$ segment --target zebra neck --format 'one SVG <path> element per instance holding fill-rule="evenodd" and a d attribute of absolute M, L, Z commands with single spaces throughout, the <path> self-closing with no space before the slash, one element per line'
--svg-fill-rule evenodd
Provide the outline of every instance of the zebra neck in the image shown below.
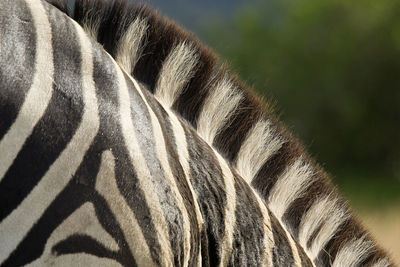
<path fill-rule="evenodd" d="M 365 264 L 377 264 L 387 257 L 353 215 L 331 182 L 330 178 L 309 156 L 300 143 L 286 129 L 274 114 L 270 104 L 259 97 L 224 66 L 210 49 L 203 45 L 191 34 L 144 5 L 131 4 L 126 1 L 102 1 L 76 0 L 73 12 L 68 14 L 74 19 L 79 22 L 88 34 L 102 45 L 107 52 L 111 54 L 120 66 L 148 88 L 163 105 L 173 110 L 192 125 L 200 136 L 224 158 L 260 196 L 274 215 L 279 220 L 317 265 L 329 265 L 340 266 L 346 259 L 354 265 Z M 67 12 L 66 1 L 56 3 L 62 11 Z"/>

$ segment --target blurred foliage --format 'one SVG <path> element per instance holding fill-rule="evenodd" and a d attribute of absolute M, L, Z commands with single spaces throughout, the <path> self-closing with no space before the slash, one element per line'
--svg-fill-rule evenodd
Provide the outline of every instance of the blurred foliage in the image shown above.
<path fill-rule="evenodd" d="M 347 173 L 342 175 L 341 179 L 338 182 L 340 191 L 357 211 L 366 213 L 372 210 L 379 210 L 385 206 L 396 207 L 397 211 L 397 214 L 400 214 L 400 182 L 393 180 L 386 180 L 383 182 L 377 179 L 374 175 L 368 174 L 361 175 L 358 173 Z"/>
<path fill-rule="evenodd" d="M 230 21 L 211 21 L 203 32 L 202 37 L 224 57 L 240 75 L 244 79 L 268 99 L 276 100 L 282 118 L 295 132 L 324 167 L 335 176 L 347 179 L 351 176 L 363 177 L 367 169 L 365 178 L 372 177 L 387 181 L 391 179 L 398 187 L 400 179 L 400 1 L 386 0 L 373 1 L 369 0 L 267 0 L 244 8 Z"/>

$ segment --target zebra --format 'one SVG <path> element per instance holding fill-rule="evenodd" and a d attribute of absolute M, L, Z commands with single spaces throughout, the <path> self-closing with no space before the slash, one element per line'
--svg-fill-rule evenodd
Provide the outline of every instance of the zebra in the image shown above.
<path fill-rule="evenodd" d="M 0 233 L 1 240 L 0 261 L 4 265 L 72 264 L 73 259 L 85 264 L 98 264 L 99 259 L 105 260 L 105 264 L 138 265 L 257 265 L 354 266 L 358 265 L 391 266 L 391 261 L 356 220 L 323 171 L 308 156 L 299 143 L 287 132 L 268 107 L 223 66 L 218 63 L 216 56 L 189 34 L 144 6 L 131 5 L 124 1 L 109 2 L 76 1 L 73 13 L 69 11 L 65 2 L 50 2 L 81 25 L 86 33 L 74 22 L 46 3 L 38 0 L 1 2 L 1 25 L 6 25 L 0 33 L 1 71 L 1 110 L 0 173 L 1 210 Z M 209 183 L 210 187 L 204 189 L 199 182 Z M 81 230 L 77 225 L 90 226 Z"/>
<path fill-rule="evenodd" d="M 102 45 L 128 73 L 139 80 L 162 103 L 173 110 L 193 126 L 199 135 L 212 147 L 226 159 L 259 195 L 279 221 L 302 247 L 316 265 L 350 266 L 359 265 L 389 266 L 391 263 L 386 254 L 376 243 L 352 213 L 345 201 L 339 195 L 326 173 L 306 152 L 302 146 L 284 126 L 274 114 L 272 105 L 257 96 L 221 63 L 215 55 L 192 35 L 146 6 L 120 1 L 116 2 L 77 0 L 73 10 L 68 10 L 64 1 L 54 1 L 56 6 L 81 24 L 88 34 Z"/>
<path fill-rule="evenodd" d="M 0 225 L 0 264 L 4 266 L 83 265 L 139 266 L 292 265 L 314 266 L 304 251 L 273 215 L 254 191 L 220 155 L 198 136 L 197 132 L 170 109 L 157 101 L 153 95 L 119 67 L 115 61 L 71 19 L 49 4 L 40 0 L 8 0 L 0 3 L 2 32 L 0 38 L 1 118 L 0 163 L 1 220 Z"/>

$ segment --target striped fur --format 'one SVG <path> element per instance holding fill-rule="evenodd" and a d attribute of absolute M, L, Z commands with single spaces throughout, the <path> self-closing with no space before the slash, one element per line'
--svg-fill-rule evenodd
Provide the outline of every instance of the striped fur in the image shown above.
<path fill-rule="evenodd" d="M 217 266 L 269 266 L 273 265 L 314 266 L 303 249 L 244 179 L 243 180 L 217 150 L 204 141 L 192 127 L 171 109 L 163 94 L 157 95 L 161 103 L 132 77 L 128 75 L 104 49 L 90 37 L 101 31 L 101 23 L 83 28 L 49 4 L 40 0 L 4 0 L 0 4 L 2 28 L 1 33 L 0 84 L 0 104 L 2 121 L 0 125 L 0 160 L 3 172 L 0 178 L 0 266 L 42 265 L 85 266 Z M 85 21 L 100 23 L 97 19 L 86 16 Z M 140 46 L 134 45 L 126 51 L 138 51 Z M 130 61 L 133 66 L 135 57 L 128 57 Z M 183 86 L 178 80 L 176 86 Z"/>
<path fill-rule="evenodd" d="M 140 43 L 140 49 L 134 50 L 133 55 L 124 55 L 135 59 L 133 64 L 129 67 L 131 75 L 146 86 L 165 106 L 170 107 L 192 125 L 201 137 L 228 161 L 246 180 L 267 204 L 271 211 L 284 226 L 285 230 L 291 233 L 317 265 L 329 265 L 336 262 L 343 263 L 343 259 L 350 263 L 370 265 L 390 262 L 387 255 L 375 242 L 351 213 L 326 174 L 307 154 L 299 143 L 282 125 L 273 114 L 269 104 L 265 104 L 234 76 L 227 73 L 225 68 L 219 64 L 216 56 L 189 34 L 149 9 L 140 5 L 131 5 L 123 1 L 114 2 L 78 0 L 75 5 L 75 11 L 69 15 L 87 28 L 86 21 L 97 21 L 100 17 L 100 24 L 96 40 L 113 56 L 121 55 L 120 42 L 125 42 L 128 28 L 139 19 L 145 23 L 146 33 L 138 29 L 130 38 Z M 58 2 L 58 7 L 65 12 L 66 6 Z M 87 20 L 93 13 L 98 17 Z M 159 86 L 169 80 L 168 86 Z M 188 64 L 184 72 L 182 64 Z M 337 217 L 332 219 L 331 213 Z"/>

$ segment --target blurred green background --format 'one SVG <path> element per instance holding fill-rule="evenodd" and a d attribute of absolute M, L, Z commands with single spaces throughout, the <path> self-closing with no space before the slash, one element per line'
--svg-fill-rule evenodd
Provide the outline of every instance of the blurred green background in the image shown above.
<path fill-rule="evenodd" d="M 296 1 L 275 1 L 272 0 L 249 4 L 235 14 L 231 20 L 217 21 L 205 26 L 201 32 L 204 39 L 232 64 L 233 69 L 268 99 L 275 99 L 282 118 L 294 131 L 317 159 L 356 204 L 380 207 L 400 200 L 400 1 L 386 0 L 374 1 L 318 0 Z"/>
<path fill-rule="evenodd" d="M 195 33 L 227 61 L 231 68 L 266 98 L 275 102 L 282 119 L 302 141 L 308 150 L 329 173 L 356 210 L 364 219 L 369 227 L 377 231 L 386 232 L 387 238 L 392 238 L 391 248 L 400 260 L 400 144 L 400 1 L 388 0 L 312 0 L 224 1 L 166 1 L 148 0 L 168 16 L 180 22 Z"/>

